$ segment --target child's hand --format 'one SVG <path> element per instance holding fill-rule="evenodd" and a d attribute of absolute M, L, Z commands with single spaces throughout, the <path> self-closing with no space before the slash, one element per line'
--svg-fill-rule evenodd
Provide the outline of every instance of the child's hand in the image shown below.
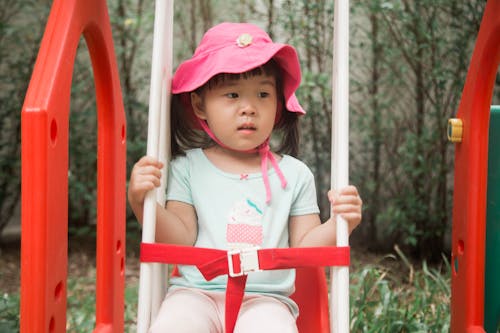
<path fill-rule="evenodd" d="M 161 171 L 163 164 L 154 158 L 148 156 L 144 156 L 133 167 L 130 178 L 128 189 L 128 200 L 136 216 L 142 208 L 145 200 L 146 193 L 156 187 L 160 186 Z"/>
<path fill-rule="evenodd" d="M 339 214 L 348 224 L 349 234 L 360 224 L 362 215 L 362 201 L 359 195 L 356 187 L 351 185 L 344 188 L 339 191 L 331 190 L 328 193 L 328 197 L 330 202 L 332 206 L 332 211 L 334 215 Z"/>

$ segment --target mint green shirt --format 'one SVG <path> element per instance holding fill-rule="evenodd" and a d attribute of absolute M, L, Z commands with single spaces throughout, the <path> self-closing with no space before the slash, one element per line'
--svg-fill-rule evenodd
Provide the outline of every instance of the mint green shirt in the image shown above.
<path fill-rule="evenodd" d="M 287 186 L 284 190 L 273 168 L 268 171 L 272 197 L 269 204 L 265 204 L 266 194 L 262 173 L 246 174 L 232 174 L 224 172 L 212 164 L 201 149 L 194 149 L 187 152 L 185 156 L 178 157 L 171 162 L 168 180 L 167 200 L 180 201 L 194 206 L 198 219 L 198 233 L 195 246 L 227 250 L 252 246 L 259 246 L 263 248 L 280 248 L 289 247 L 289 239 L 288 224 L 290 216 L 295 216 L 319 213 L 313 174 L 304 163 L 285 154 L 280 161 L 279 166 L 287 181 Z M 295 269 L 251 272 L 248 276 L 245 292 L 269 294 L 285 301 L 296 315 L 297 307 L 289 297 L 294 292 Z M 178 266 L 181 277 L 171 278 L 171 285 L 222 291 L 226 289 L 227 276 L 220 276 L 207 282 L 195 266 Z"/>

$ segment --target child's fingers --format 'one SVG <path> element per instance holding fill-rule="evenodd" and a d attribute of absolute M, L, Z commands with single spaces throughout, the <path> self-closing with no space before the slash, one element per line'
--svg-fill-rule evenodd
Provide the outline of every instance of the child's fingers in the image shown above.
<path fill-rule="evenodd" d="M 335 206 L 336 205 L 344 205 L 348 204 L 349 205 L 353 205 L 361 207 L 362 205 L 362 201 L 360 197 L 359 196 L 347 195 L 339 195 L 332 204 Z"/>
<path fill-rule="evenodd" d="M 330 202 L 333 205 L 336 201 L 339 195 L 337 191 L 332 189 L 333 190 L 329 190 L 327 195 Z"/>
<path fill-rule="evenodd" d="M 343 188 L 338 191 L 332 190 L 328 191 L 328 197 L 331 203 L 332 213 L 341 217 L 348 222 L 350 232 L 360 224 L 362 217 L 362 201 L 357 190 L 355 186 L 350 185 Z"/>
<path fill-rule="evenodd" d="M 141 167 L 150 165 L 160 169 L 163 167 L 163 163 L 156 159 L 156 158 L 149 156 L 143 156 L 136 164 L 136 166 Z"/>
<path fill-rule="evenodd" d="M 355 205 L 345 204 L 340 205 L 336 205 L 332 207 L 333 214 L 340 216 L 349 223 L 349 226 L 351 230 L 355 228 L 360 222 L 362 218 L 361 206 Z"/>
<path fill-rule="evenodd" d="M 339 191 L 331 190 L 328 193 L 328 197 L 331 203 L 332 207 L 332 212 L 336 214 L 354 214 L 356 220 L 358 215 L 361 216 L 362 208 L 362 201 L 355 186 L 347 186 Z"/>
<path fill-rule="evenodd" d="M 134 197 L 136 196 L 140 198 L 148 191 L 160 186 L 161 182 L 161 178 L 162 172 L 156 166 L 150 165 L 141 166 L 137 164 L 133 169 L 130 179 L 129 186 L 129 190 L 130 194 Z"/>
<path fill-rule="evenodd" d="M 163 164 L 155 159 L 149 156 L 145 156 L 139 160 L 134 166 L 131 173 L 131 183 L 139 182 L 143 177 L 147 176 L 151 176 L 160 179 L 162 174 L 162 170 Z"/>
<path fill-rule="evenodd" d="M 150 175 L 146 175 L 146 176 L 139 177 L 134 180 L 136 181 L 131 182 L 129 187 L 132 194 L 137 193 L 144 193 L 157 187 L 160 186 L 160 180 L 156 177 Z"/>
<path fill-rule="evenodd" d="M 140 186 L 141 185 L 149 190 L 154 188 L 160 186 L 160 178 L 153 175 L 144 175 L 141 180 Z"/>
<path fill-rule="evenodd" d="M 359 195 L 358 191 L 356 187 L 352 185 L 349 185 L 339 190 L 339 194 L 342 195 L 348 195 L 359 196 Z"/>
<path fill-rule="evenodd" d="M 135 170 L 137 175 L 146 176 L 152 176 L 157 178 L 160 179 L 162 174 L 161 169 L 160 169 L 155 166 L 150 165 L 146 165 L 138 168 Z"/>
<path fill-rule="evenodd" d="M 143 176 L 136 179 L 132 182 L 130 182 L 129 187 L 128 195 L 129 201 L 134 202 L 143 202 L 145 197 L 146 193 L 160 186 L 160 180 L 156 177 L 150 175 L 148 176 Z"/>
<path fill-rule="evenodd" d="M 344 204 L 334 204 L 332 208 L 335 213 L 345 213 L 354 212 L 359 213 L 361 212 L 361 208 L 360 206 L 355 204 L 346 203 Z"/>
<path fill-rule="evenodd" d="M 340 190 L 331 189 L 328 193 L 329 197 L 330 195 L 335 196 L 342 196 L 346 195 L 359 196 L 359 195 L 358 191 L 356 187 L 352 185 L 349 185 L 345 187 L 340 189 Z"/>
<path fill-rule="evenodd" d="M 336 205 L 332 207 L 332 211 L 334 215 L 338 215 L 350 223 L 355 223 L 356 225 L 361 221 L 362 215 L 361 209 L 360 206 L 354 205 L 345 204 L 343 205 Z"/>

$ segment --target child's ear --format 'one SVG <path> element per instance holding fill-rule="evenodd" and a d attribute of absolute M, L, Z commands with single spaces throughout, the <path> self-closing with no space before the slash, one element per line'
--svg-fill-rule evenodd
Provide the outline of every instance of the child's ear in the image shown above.
<path fill-rule="evenodd" d="M 193 109 L 195 115 L 199 118 L 205 120 L 206 118 L 205 112 L 204 110 L 203 103 L 202 99 L 200 95 L 194 92 L 193 91 L 190 95 L 191 101 L 191 105 Z"/>

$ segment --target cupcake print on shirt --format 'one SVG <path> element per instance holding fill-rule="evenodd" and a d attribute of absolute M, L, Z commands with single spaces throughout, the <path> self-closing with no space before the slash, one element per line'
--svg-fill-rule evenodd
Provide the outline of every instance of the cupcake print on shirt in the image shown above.
<path fill-rule="evenodd" d="M 229 250 L 241 249 L 253 246 L 262 246 L 263 236 L 262 220 L 263 212 L 253 200 L 247 198 L 243 200 L 236 202 L 231 209 L 228 216 L 228 221 L 226 235 Z"/>

